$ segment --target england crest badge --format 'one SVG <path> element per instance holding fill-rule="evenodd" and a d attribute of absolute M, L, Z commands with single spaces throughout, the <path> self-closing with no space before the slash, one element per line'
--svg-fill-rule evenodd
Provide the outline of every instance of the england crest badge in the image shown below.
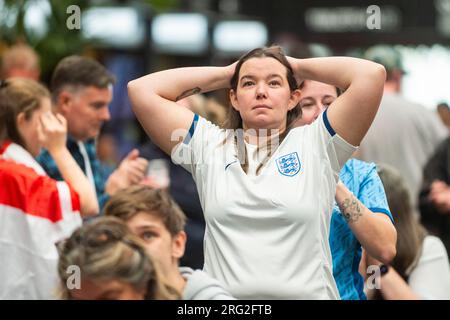
<path fill-rule="evenodd" d="M 288 154 L 280 157 L 276 159 L 276 163 L 279 171 L 282 174 L 286 176 L 294 176 L 300 171 L 301 165 L 297 152 L 293 152 L 293 153 Z"/>

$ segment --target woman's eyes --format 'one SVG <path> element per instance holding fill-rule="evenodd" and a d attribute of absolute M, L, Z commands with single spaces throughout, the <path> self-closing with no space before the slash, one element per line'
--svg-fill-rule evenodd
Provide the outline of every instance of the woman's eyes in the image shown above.
<path fill-rule="evenodd" d="M 278 81 L 271 81 L 270 80 L 269 85 L 274 86 L 279 86 L 280 84 L 280 82 Z"/>
<path fill-rule="evenodd" d="M 326 108 L 328 108 L 334 101 L 335 100 L 332 100 L 328 101 L 323 101 L 322 103 L 318 101 L 314 102 L 308 101 L 309 102 L 304 102 L 300 101 L 300 104 L 301 108 L 309 108 L 314 107 L 317 103 L 317 105 L 322 106 Z"/>
<path fill-rule="evenodd" d="M 300 103 L 299 104 L 302 109 L 305 108 L 309 108 L 314 106 L 316 104 L 314 103 L 309 101 L 305 102 L 307 101 L 300 101 Z"/>
<path fill-rule="evenodd" d="M 144 240 L 150 240 L 156 236 L 156 234 L 152 232 L 144 232 L 141 234 L 141 238 Z"/>
<path fill-rule="evenodd" d="M 329 100 L 331 101 L 325 101 L 323 102 L 323 106 L 327 108 L 335 101 L 333 100 Z"/>
<path fill-rule="evenodd" d="M 244 82 L 243 82 L 242 86 L 245 87 L 255 85 L 255 82 L 253 81 L 246 81 Z M 278 81 L 270 81 L 268 84 L 273 87 L 274 86 L 279 86 L 282 84 Z"/>

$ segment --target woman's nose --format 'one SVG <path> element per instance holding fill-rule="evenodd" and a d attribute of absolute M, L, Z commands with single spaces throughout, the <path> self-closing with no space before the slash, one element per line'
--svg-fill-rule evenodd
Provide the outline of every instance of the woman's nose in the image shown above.
<path fill-rule="evenodd" d="M 318 117 L 325 108 L 320 102 L 315 104 L 314 113 L 314 119 L 317 119 Z"/>
<path fill-rule="evenodd" d="M 267 89 L 265 85 L 263 84 L 261 84 L 257 86 L 256 90 L 256 94 L 257 98 L 263 98 L 267 97 Z"/>

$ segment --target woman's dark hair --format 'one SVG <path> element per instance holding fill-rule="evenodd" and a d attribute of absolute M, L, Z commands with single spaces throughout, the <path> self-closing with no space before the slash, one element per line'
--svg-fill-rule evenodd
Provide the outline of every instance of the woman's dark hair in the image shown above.
<path fill-rule="evenodd" d="M 294 72 L 280 46 L 270 46 L 272 47 L 258 48 L 254 49 L 242 56 L 238 61 L 235 68 L 235 71 L 230 81 L 230 88 L 236 92 L 238 86 L 239 76 L 242 65 L 251 58 L 257 58 L 268 57 L 276 60 L 286 67 L 286 73 L 287 79 L 291 92 L 297 89 L 298 85 L 294 75 Z M 243 122 L 240 113 L 231 106 L 228 110 L 228 114 L 223 126 L 226 129 L 232 129 L 235 131 L 243 128 Z M 289 132 L 293 124 L 302 110 L 296 107 L 287 112 L 286 130 L 277 137 L 277 145 L 280 145 Z M 239 137 L 235 134 L 234 138 L 238 157 L 240 159 L 244 159 L 243 163 L 241 163 L 242 169 L 247 173 L 248 167 L 248 157 L 246 148 L 243 142 L 243 137 Z M 267 144 L 268 151 L 266 157 L 257 168 L 256 174 L 258 174 L 262 168 L 269 159 L 276 149 L 272 145 L 272 138 Z"/>

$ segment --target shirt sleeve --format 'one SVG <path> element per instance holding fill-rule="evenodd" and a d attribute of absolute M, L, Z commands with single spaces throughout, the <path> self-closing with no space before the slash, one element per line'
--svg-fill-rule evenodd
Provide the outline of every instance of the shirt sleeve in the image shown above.
<path fill-rule="evenodd" d="M 364 163 L 366 173 L 365 174 L 361 182 L 361 186 L 359 191 L 358 198 L 368 209 L 375 213 L 382 213 L 386 215 L 390 218 L 391 222 L 394 223 L 392 215 L 390 211 L 385 192 L 384 187 L 380 178 L 377 172 L 375 164 Z M 362 168 L 358 168 L 359 172 L 364 172 Z"/>
<path fill-rule="evenodd" d="M 318 144 L 321 149 L 322 153 L 324 153 L 328 159 L 335 176 L 336 181 L 338 180 L 340 171 L 346 162 L 357 149 L 357 148 L 346 141 L 333 130 L 327 116 L 327 110 L 325 110 L 318 119 L 311 124 L 308 129 L 312 131 L 311 137 L 306 136 L 307 139 L 312 139 L 314 144 Z"/>
<path fill-rule="evenodd" d="M 428 236 L 424 239 L 422 253 L 417 266 L 412 271 L 409 278 L 408 283 L 413 291 L 421 297 L 425 299 L 450 299 L 450 269 L 448 257 L 446 250 L 442 242 L 439 238 L 432 236 Z"/>
<path fill-rule="evenodd" d="M 224 130 L 222 130 L 218 127 L 205 119 L 196 114 L 195 114 L 188 133 L 184 137 L 183 141 L 178 144 L 174 149 L 171 155 L 171 158 L 174 163 L 180 165 L 193 175 L 198 167 L 206 164 L 213 159 L 213 156 L 218 156 L 212 154 L 214 148 L 224 141 L 225 143 L 225 137 Z"/>

